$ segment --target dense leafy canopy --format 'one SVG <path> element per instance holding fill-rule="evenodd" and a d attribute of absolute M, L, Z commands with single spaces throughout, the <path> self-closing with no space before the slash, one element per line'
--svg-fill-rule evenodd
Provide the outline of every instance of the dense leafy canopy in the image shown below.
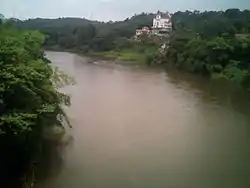
<path fill-rule="evenodd" d="M 17 23 L 17 26 L 21 28 L 36 29 L 41 31 L 46 34 L 47 38 L 46 43 L 49 46 L 56 45 L 62 48 L 70 49 L 75 48 L 85 50 L 103 51 L 115 48 L 115 41 L 120 38 L 130 38 L 135 34 L 135 30 L 144 26 L 152 26 L 152 21 L 155 15 L 156 14 L 143 13 L 124 20 L 125 21 L 103 23 L 105 22 L 92 21 L 80 18 L 70 18 L 48 19 L 32 19 Z M 172 19 L 174 30 L 182 30 L 205 37 L 209 37 L 220 36 L 226 33 L 231 36 L 238 33 L 248 33 L 250 29 L 250 11 L 248 10 L 241 11 L 238 9 L 229 9 L 225 11 L 207 11 L 203 12 L 195 11 L 177 12 L 173 14 Z"/>
<path fill-rule="evenodd" d="M 58 49 L 72 49 L 83 52 L 86 52 L 90 50 L 97 51 L 105 51 L 109 50 L 114 49 L 116 45 L 115 43 L 121 38 L 131 38 L 134 34 L 136 29 L 145 26 L 151 26 L 154 14 L 150 14 L 142 13 L 142 14 L 133 16 L 132 18 L 128 19 L 118 22 L 111 22 L 111 21 L 107 23 L 94 21 L 90 21 L 85 19 L 77 18 L 70 18 L 48 19 L 33 19 L 27 20 L 23 22 L 20 21 L 16 23 L 16 26 L 20 28 L 40 30 L 42 32 L 46 35 L 46 41 L 45 45 L 50 47 L 54 47 Z"/>
<path fill-rule="evenodd" d="M 12 177 L 16 175 L 18 177 L 30 162 L 37 155 L 41 152 L 43 132 L 46 127 L 57 125 L 62 126 L 63 121 L 68 120 L 61 105 L 64 104 L 69 104 L 69 98 L 65 95 L 57 91 L 54 80 L 55 73 L 52 68 L 49 62 L 45 57 L 41 47 L 44 40 L 44 36 L 38 32 L 34 31 L 22 31 L 10 28 L 6 24 L 0 26 L 0 102 L 0 156 L 1 178 L 3 187 L 5 187 L 5 183 L 9 182 L 14 183 Z"/>
<path fill-rule="evenodd" d="M 246 84 L 249 79 L 250 65 L 250 11 L 248 10 L 241 11 L 237 9 L 230 9 L 223 12 L 205 12 L 201 13 L 196 11 L 194 12 L 178 12 L 172 17 L 175 24 L 175 30 L 172 34 L 170 40 L 170 44 L 165 58 L 173 63 L 177 66 L 188 71 L 211 75 L 216 78 L 225 78 L 239 83 Z"/>
<path fill-rule="evenodd" d="M 129 40 L 135 34 L 135 29 L 144 26 L 151 26 L 154 14 L 143 13 L 119 22 L 110 22 L 106 23 L 77 18 L 63 18 L 51 20 L 45 19 L 33 19 L 22 22 L 18 22 L 18 27 L 25 28 L 38 29 L 46 34 L 46 41 L 45 45 L 57 49 L 74 50 L 78 52 L 101 51 L 112 51 L 111 55 L 118 55 L 115 51 L 123 49 L 134 52 L 139 53 L 145 57 L 146 62 L 150 64 L 171 62 L 178 67 L 190 71 L 210 75 L 217 78 L 227 78 L 242 83 L 248 81 L 249 73 L 250 59 L 249 55 L 250 49 L 250 10 L 229 9 L 225 11 L 207 11 L 203 12 L 197 11 L 193 11 L 177 12 L 172 15 L 173 31 L 169 38 L 165 39 L 165 43 L 170 44 L 165 55 L 157 53 L 155 49 L 150 47 L 156 43 L 150 43 L 147 37 L 141 40 L 142 44 L 134 43 Z M 133 53 L 125 53 L 125 56 L 134 56 Z M 162 42 L 158 42 L 158 49 Z"/>
<path fill-rule="evenodd" d="M 120 55 L 119 50 L 125 49 L 124 59 L 130 59 L 126 56 L 135 56 L 131 51 L 145 56 L 144 60 L 150 64 L 171 62 L 178 67 L 190 71 L 210 75 L 217 78 L 225 78 L 242 83 L 246 82 L 249 76 L 250 56 L 249 57 L 250 47 L 250 10 L 229 9 L 225 11 L 207 11 L 203 12 L 197 11 L 193 11 L 177 12 L 172 15 L 173 31 L 169 38 L 165 39 L 165 43 L 169 44 L 165 54 L 158 53 L 156 50 L 164 41 L 158 42 L 158 47 L 151 48 L 150 46 L 156 46 L 152 39 L 144 37 L 141 45 L 130 40 L 135 33 L 135 29 L 144 26 L 151 26 L 154 14 L 143 13 L 119 22 L 110 22 L 106 23 L 77 18 L 63 18 L 51 20 L 47 19 L 33 19 L 22 22 L 18 22 L 18 27 L 23 28 L 37 29 L 46 34 L 46 41 L 45 45 L 57 49 L 74 50 L 78 52 L 101 51 L 112 51 L 111 55 Z"/>

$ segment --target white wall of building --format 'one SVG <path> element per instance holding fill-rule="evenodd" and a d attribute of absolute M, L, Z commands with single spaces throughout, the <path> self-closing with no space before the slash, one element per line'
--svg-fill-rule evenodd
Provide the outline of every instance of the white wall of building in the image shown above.
<path fill-rule="evenodd" d="M 172 29 L 172 23 L 170 19 L 171 18 L 162 18 L 161 15 L 157 15 L 155 19 L 154 17 L 153 24 L 153 28 L 159 28 L 168 29 Z"/>
<path fill-rule="evenodd" d="M 169 34 L 172 30 L 172 26 L 171 15 L 169 13 L 161 14 L 161 13 L 157 15 L 156 16 L 153 20 L 153 24 L 152 29 L 151 29 L 147 27 L 143 27 L 142 29 L 138 29 L 136 30 L 136 34 L 135 36 L 137 37 L 143 34 L 150 34 L 160 36 L 165 36 Z"/>

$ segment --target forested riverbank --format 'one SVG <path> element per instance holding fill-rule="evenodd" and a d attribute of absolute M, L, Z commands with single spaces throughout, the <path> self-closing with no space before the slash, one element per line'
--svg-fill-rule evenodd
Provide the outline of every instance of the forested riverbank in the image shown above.
<path fill-rule="evenodd" d="M 188 71 L 201 74 L 208 75 L 213 78 L 227 79 L 238 83 L 245 84 L 249 83 L 250 69 L 250 58 L 249 54 L 250 50 L 250 10 L 240 11 L 236 9 L 231 9 L 224 12 L 206 12 L 202 13 L 196 12 L 179 13 L 179 16 L 185 20 L 184 24 L 177 21 L 175 26 L 176 30 L 172 34 L 170 40 L 170 45 L 167 52 L 166 57 L 167 62 L 171 61 L 175 66 Z"/>
<path fill-rule="evenodd" d="M 223 83 L 210 81 L 209 79 L 172 68 L 166 71 L 159 67 L 125 66 L 113 63 L 105 64 L 106 60 L 101 58 L 94 60 L 94 64 L 89 63 L 89 58 L 66 52 L 48 52 L 47 57 L 62 69 L 75 76 L 77 83 L 74 87 L 64 88 L 70 93 L 72 105 L 67 111 L 73 124 L 74 144 L 62 154 L 63 160 L 60 166 L 56 160 L 51 171 L 57 170 L 44 181 L 39 181 L 37 188 L 74 188 L 85 187 L 134 188 L 143 187 L 151 188 L 182 187 L 191 188 L 209 187 L 218 188 L 249 188 L 249 178 L 250 152 L 249 147 L 250 99 L 249 93 L 238 87 L 231 87 Z"/>
<path fill-rule="evenodd" d="M 43 154 L 50 146 L 46 145 L 49 139 L 45 139 L 46 134 L 56 127 L 58 127 L 59 132 L 63 133 L 63 126 L 70 125 L 62 106 L 71 104 L 68 96 L 58 91 L 58 88 L 68 83 L 69 79 L 65 75 L 58 71 L 53 69 L 48 59 L 46 59 L 42 47 L 44 37 L 41 33 L 34 31 L 30 31 L 18 30 L 11 27 L 11 21 L 4 21 L 0 20 L 0 69 L 1 67 L 0 78 L 1 82 L 0 87 L 0 165 L 1 176 L 0 178 L 2 187 L 33 187 L 36 176 L 36 170 L 41 160 L 45 160 Z"/>
<path fill-rule="evenodd" d="M 158 41 L 151 37 L 143 36 L 139 42 L 132 39 L 136 29 L 145 26 L 150 27 L 155 14 L 151 13 L 144 13 L 134 16 L 123 21 L 113 22 L 101 22 L 78 18 L 40 19 L 32 19 L 21 22 L 17 22 L 16 26 L 20 28 L 38 29 L 46 35 L 46 40 L 45 45 L 51 49 L 71 51 L 83 54 L 96 54 L 125 60 L 142 62 L 150 65 L 159 64 L 172 64 L 177 67 L 184 70 L 200 74 L 207 75 L 213 78 L 225 79 L 244 84 L 248 81 L 249 77 L 250 55 L 249 57 L 250 45 L 250 10 L 229 9 L 224 11 L 207 11 L 203 12 L 197 11 L 193 11 L 177 12 L 172 15 L 173 30 L 168 38 Z M 159 47 L 165 40 L 169 45 L 164 53 L 159 53 Z"/>
<path fill-rule="evenodd" d="M 33 19 L 22 21 L 10 19 L 1 22 L 0 33 L 0 56 L 1 78 L 2 82 L 0 86 L 0 129 L 1 151 L 0 160 L 3 184 L 7 184 L 18 178 L 25 177 L 17 183 L 24 182 L 28 179 L 27 185 L 32 185 L 33 177 L 33 171 L 36 167 L 42 152 L 46 150 L 46 145 L 44 141 L 44 131 L 55 125 L 62 128 L 62 119 L 68 120 L 61 104 L 69 105 L 69 97 L 57 91 L 57 86 L 66 81 L 61 74 L 53 70 L 48 59 L 47 60 L 41 47 L 63 51 L 70 51 L 82 54 L 99 55 L 126 61 L 136 61 L 148 65 L 159 65 L 163 67 L 170 65 L 186 71 L 218 79 L 228 80 L 249 88 L 250 70 L 250 10 L 229 9 L 225 11 L 189 12 L 177 12 L 172 15 L 173 30 L 168 38 L 156 38 L 143 35 L 138 42 L 132 39 L 135 29 L 144 26 L 151 26 L 154 14 L 143 13 L 123 21 L 106 23 L 77 18 L 43 19 Z M 169 45 L 164 51 L 158 51 L 163 41 Z M 37 30 L 41 31 L 27 31 L 27 29 Z M 29 171 L 27 179 L 24 174 Z"/>

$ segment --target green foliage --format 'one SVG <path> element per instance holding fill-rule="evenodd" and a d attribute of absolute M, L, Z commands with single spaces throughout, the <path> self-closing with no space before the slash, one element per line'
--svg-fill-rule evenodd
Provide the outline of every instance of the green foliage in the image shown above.
<path fill-rule="evenodd" d="M 204 11 L 206 12 L 193 11 L 177 12 L 172 15 L 173 29 L 170 38 L 159 39 L 145 35 L 140 37 L 140 43 L 132 42 L 129 40 L 135 34 L 135 30 L 144 26 L 150 27 L 155 14 L 142 13 L 134 16 L 123 21 L 106 23 L 77 18 L 43 19 L 33 19 L 22 22 L 17 22 L 16 27 L 23 28 L 36 29 L 46 34 L 46 39 L 45 46 L 54 46 L 60 49 L 74 49 L 74 51 L 85 53 L 88 52 L 96 52 L 111 51 L 103 53 L 107 56 L 117 57 L 120 59 L 132 60 L 139 59 L 146 62 L 151 65 L 160 63 L 160 64 L 169 62 L 173 63 L 178 67 L 192 72 L 209 75 L 222 75 L 231 80 L 236 80 L 244 82 L 246 75 L 245 71 L 249 71 L 250 63 L 249 53 L 250 49 L 250 11 L 246 10 L 242 11 L 238 9 L 229 9 L 225 11 Z M 158 50 L 162 43 L 169 44 L 167 50 L 163 53 Z M 231 61 L 238 61 L 237 65 Z"/>
<path fill-rule="evenodd" d="M 48 106 L 53 106 L 53 113 L 61 113 L 60 103 L 60 99 L 58 97 L 58 93 L 54 88 L 51 79 L 53 72 L 49 64 L 46 63 L 41 59 L 43 55 L 39 45 L 42 43 L 42 36 L 36 32 L 32 33 L 23 32 L 21 35 L 12 31 L 11 34 L 7 35 L 1 36 L 0 41 L 1 45 L 0 50 L 0 55 L 1 79 L 3 82 L 1 85 L 2 106 L 1 115 L 1 124 L 0 129 L 2 133 L 12 135 L 10 134 L 21 135 L 24 130 L 32 130 L 32 126 L 42 117 L 46 117 L 48 112 L 50 115 L 51 111 L 46 112 L 45 109 Z M 52 122 L 60 124 L 55 116 Z M 42 110 L 45 113 L 41 113 Z M 11 119 L 13 116 L 13 122 Z"/>
<path fill-rule="evenodd" d="M 123 49 L 118 51 L 114 50 L 103 52 L 96 52 L 91 54 L 93 55 L 115 59 L 125 61 L 135 61 L 139 63 L 144 61 L 144 54 L 140 54 L 139 52 L 134 51 L 131 49 Z"/>
<path fill-rule="evenodd" d="M 108 23 L 93 21 L 88 20 L 79 18 L 70 18 L 48 19 L 31 19 L 24 21 L 20 21 L 15 24 L 16 27 L 23 29 L 29 29 L 38 30 L 42 32 L 46 35 L 45 46 L 50 48 L 52 47 L 60 49 L 73 49 L 79 52 L 85 53 L 89 51 L 97 51 L 97 52 L 113 50 L 120 47 L 119 44 L 124 38 L 131 38 L 135 34 L 135 30 L 144 26 L 151 26 L 154 14 L 141 13 L 143 14 L 136 15 L 123 21 L 115 22 L 108 22 Z M 125 46 L 121 47 L 124 48 Z"/>
<path fill-rule="evenodd" d="M 249 57 L 250 47 L 250 40 L 249 36 L 250 32 L 250 11 L 247 10 L 243 11 L 236 9 L 229 9 L 224 12 L 222 11 L 217 12 L 213 11 L 199 12 L 200 11 L 188 12 L 190 11 L 182 12 L 178 12 L 174 14 L 172 19 L 174 23 L 174 30 L 170 37 L 170 44 L 165 56 L 163 58 L 180 68 L 193 72 L 212 76 L 212 78 L 229 80 L 233 82 L 244 84 L 249 80 L 250 56 Z"/>
<path fill-rule="evenodd" d="M 148 52 L 145 56 L 145 60 L 144 60 L 147 65 L 152 65 L 161 64 L 165 63 L 165 59 L 164 54 L 160 53 L 157 51 L 152 51 Z"/>
<path fill-rule="evenodd" d="M 239 83 L 244 83 L 249 79 L 250 75 L 249 71 L 248 70 L 240 69 L 239 66 L 240 62 L 232 61 L 231 61 L 229 65 L 228 65 L 219 73 L 215 73 L 211 76 L 216 79 L 224 79 L 228 80 L 228 79 L 232 81 L 232 82 Z"/>
<path fill-rule="evenodd" d="M 238 9 L 229 9 L 225 11 L 209 11 L 201 12 L 197 11 L 189 12 L 191 11 L 181 12 L 177 12 L 173 15 L 172 19 L 174 24 L 174 30 L 180 30 L 193 31 L 194 33 L 198 33 L 203 37 L 210 37 L 221 36 L 226 33 L 233 37 L 237 33 L 246 33 L 250 32 L 250 11 L 248 10 L 241 11 Z"/>
<path fill-rule="evenodd" d="M 104 51 L 113 50 L 120 47 L 119 42 L 125 38 L 130 38 L 135 34 L 135 30 L 144 26 L 151 27 L 153 18 L 154 18 L 155 14 L 149 13 L 142 13 L 126 19 L 124 21 L 112 22 L 111 21 L 106 23 L 79 18 L 69 18 L 47 19 L 28 19 L 30 20 L 16 22 L 16 27 L 21 28 L 39 30 L 46 35 L 45 46 L 55 46 L 62 49 L 75 49 L 81 52 L 94 51 Z M 248 10 L 241 11 L 238 9 L 229 9 L 225 11 L 207 11 L 203 12 L 195 11 L 177 12 L 173 14 L 172 19 L 174 31 L 177 31 L 185 36 L 190 35 L 203 38 L 208 38 L 220 36 L 221 37 L 233 37 L 236 33 L 236 35 L 248 33 L 250 32 L 250 11 Z"/>
<path fill-rule="evenodd" d="M 147 62 L 147 56 L 152 53 L 156 53 L 154 52 L 158 51 L 158 47 L 159 45 L 149 40 L 143 42 L 145 43 L 143 43 L 139 41 L 135 41 L 130 39 L 120 38 L 121 39 L 117 40 L 115 44 L 116 48 L 113 50 L 102 52 L 98 52 L 92 53 L 90 54 L 115 59 L 126 61 L 135 61 L 138 63 L 143 63 Z"/>
<path fill-rule="evenodd" d="M 44 54 L 41 48 L 44 39 L 43 35 L 36 31 L 32 32 L 15 30 L 4 26 L 0 31 L 0 81 L 1 79 L 0 88 L 0 150 L 1 148 L 0 160 L 6 160 L 7 167 L 11 169 L 12 163 L 14 168 L 22 170 L 24 164 L 27 164 L 35 155 L 39 154 L 42 142 L 43 130 L 47 127 L 56 125 L 61 127 L 68 119 L 61 105 L 70 105 L 69 97 L 59 92 L 56 88 L 62 86 L 57 83 L 64 83 L 65 77 L 61 77 L 61 73 L 55 70 L 53 71 L 49 61 L 45 59 Z M 12 174 L 6 173 L 6 178 Z"/>

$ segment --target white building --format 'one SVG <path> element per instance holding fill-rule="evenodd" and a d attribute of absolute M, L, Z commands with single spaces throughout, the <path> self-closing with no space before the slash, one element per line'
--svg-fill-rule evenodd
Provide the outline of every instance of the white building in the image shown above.
<path fill-rule="evenodd" d="M 151 33 L 151 29 L 148 27 L 144 27 L 141 29 L 136 29 L 136 33 L 134 37 L 137 41 L 138 40 L 140 36 L 145 35 L 150 35 Z"/>
<path fill-rule="evenodd" d="M 172 24 L 171 17 L 170 13 L 162 13 L 158 12 L 156 16 L 153 20 L 153 24 L 152 29 L 151 29 L 147 27 L 143 27 L 142 29 L 137 29 L 136 32 L 135 38 L 137 38 L 143 34 L 152 35 L 164 36 L 168 36 L 169 34 L 172 30 Z"/>
<path fill-rule="evenodd" d="M 172 24 L 171 17 L 170 13 L 166 12 L 168 13 L 158 13 L 156 16 L 153 20 L 153 24 L 152 29 L 154 34 L 163 34 L 168 33 L 172 31 Z"/>
<path fill-rule="evenodd" d="M 143 34 L 148 34 L 146 35 L 150 34 L 151 31 L 149 27 L 144 27 L 141 29 L 137 29 L 136 32 L 136 36 L 139 36 Z"/>

